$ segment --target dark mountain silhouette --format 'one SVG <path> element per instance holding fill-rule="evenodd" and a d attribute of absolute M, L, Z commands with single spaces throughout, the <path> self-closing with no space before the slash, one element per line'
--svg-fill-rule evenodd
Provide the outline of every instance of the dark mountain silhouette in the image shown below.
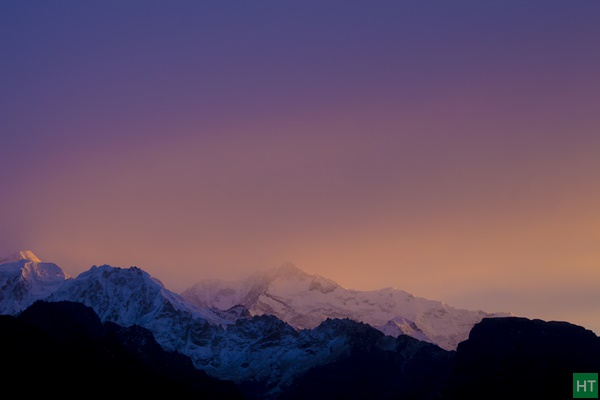
<path fill-rule="evenodd" d="M 326 365 L 314 368 L 298 379 L 290 389 L 279 400 L 322 399 L 431 399 L 439 398 L 441 390 L 453 361 L 455 352 L 444 350 L 433 344 L 417 340 L 404 334 L 390 342 L 382 333 L 364 324 L 361 330 L 357 330 L 352 337 L 352 349 L 347 357 Z M 385 346 L 382 341 L 389 341 Z"/>
<path fill-rule="evenodd" d="M 373 344 L 381 340 L 371 333 L 357 331 L 354 336 L 356 343 L 348 357 L 313 369 L 298 379 L 279 400 L 314 399 L 335 399 L 356 400 L 368 398 L 381 399 L 445 399 L 449 400 L 484 399 L 572 399 L 572 373 L 577 372 L 600 372 L 600 338 L 585 328 L 565 322 L 548 322 L 515 317 L 502 318 L 487 318 L 476 324 L 467 340 L 459 344 L 457 351 L 446 351 L 432 344 L 419 341 L 407 336 L 399 336 L 393 346 L 386 349 Z"/>
<path fill-rule="evenodd" d="M 306 335 L 306 340 L 319 340 L 329 343 L 332 338 L 345 342 L 341 348 L 326 361 L 298 376 L 275 395 L 269 393 L 269 382 L 248 380 L 239 384 L 215 379 L 195 368 L 190 359 L 182 354 L 163 350 L 149 330 L 136 325 L 125 327 L 109 322 L 103 323 L 91 308 L 79 303 L 38 301 L 17 316 L 0 315 L 0 352 L 5 388 L 25 390 L 31 395 L 79 398 L 85 393 L 100 396 L 167 396 L 173 398 L 226 399 L 261 399 L 270 398 L 279 400 L 314 399 L 422 399 L 563 399 L 572 397 L 572 373 L 577 372 L 600 372 L 600 338 L 585 328 L 564 322 L 548 322 L 515 317 L 484 319 L 472 329 L 469 339 L 459 344 L 457 351 L 447 351 L 435 345 L 404 335 L 393 338 L 368 325 L 347 319 L 329 319 Z M 264 323 L 271 321 L 271 338 L 257 338 L 256 347 L 290 336 L 288 325 L 271 316 L 263 316 Z M 315 344 L 309 341 L 298 340 L 301 352 L 311 352 Z M 247 320 L 238 321 L 243 325 Z"/>
<path fill-rule="evenodd" d="M 37 301 L 16 317 L 0 315 L 0 350 L 5 391 L 8 387 L 26 391 L 28 395 L 48 396 L 53 395 L 70 398 L 81 398 L 85 393 L 97 396 L 168 396 L 174 398 L 192 397 L 206 399 L 242 399 L 233 383 L 217 380 L 194 368 L 189 358 L 174 352 L 167 352 L 162 349 L 149 331 L 138 326 L 124 328 L 112 323 L 102 323 L 92 309 L 80 303 Z"/>
<path fill-rule="evenodd" d="M 513 399 L 572 399 L 572 374 L 578 372 L 600 372 L 600 338 L 585 328 L 565 322 L 549 322 L 516 317 L 485 319 L 472 329 L 468 340 L 459 344 L 452 373 L 450 374 L 443 398 L 454 399 L 508 398 Z"/>

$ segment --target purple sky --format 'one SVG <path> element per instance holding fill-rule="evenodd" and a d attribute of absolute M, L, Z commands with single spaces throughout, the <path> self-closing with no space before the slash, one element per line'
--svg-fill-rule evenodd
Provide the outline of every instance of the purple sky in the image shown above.
<path fill-rule="evenodd" d="M 304 1 L 300 2 L 106 1 L 4 1 L 0 8 L 0 256 L 25 247 L 74 276 L 95 264 L 138 265 L 163 281 L 172 290 L 181 291 L 204 277 L 234 277 L 289 261 L 354 289 L 372 289 L 391 286 L 456 306 L 574 322 L 600 332 L 600 74 L 600 3 L 594 1 L 406 2 Z"/>

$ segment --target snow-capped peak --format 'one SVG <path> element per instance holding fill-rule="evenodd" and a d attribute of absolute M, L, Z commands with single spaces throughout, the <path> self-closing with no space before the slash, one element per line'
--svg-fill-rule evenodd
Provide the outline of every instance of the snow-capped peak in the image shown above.
<path fill-rule="evenodd" d="M 21 250 L 12 254 L 8 257 L 4 259 L 0 260 L 0 263 L 9 263 L 18 262 L 22 260 L 32 261 L 37 262 L 41 262 L 41 260 L 30 250 Z"/>
<path fill-rule="evenodd" d="M 453 308 L 442 302 L 416 297 L 409 293 L 391 288 L 369 291 L 346 289 L 330 279 L 308 273 L 292 264 L 286 264 L 262 274 L 258 274 L 239 282 L 200 282 L 182 293 L 182 297 L 195 305 L 206 308 L 216 307 L 226 309 L 238 304 L 245 306 L 252 315 L 271 314 L 300 329 L 312 329 L 328 318 L 347 318 L 369 324 L 389 335 L 407 334 L 421 340 L 433 342 L 446 349 L 455 349 L 459 342 L 466 339 L 472 326 L 485 317 L 509 315 L 505 313 L 491 313 Z"/>
<path fill-rule="evenodd" d="M 55 264 L 41 261 L 34 253 L 29 250 L 22 250 L 14 253 L 6 259 L 0 260 L 0 287 L 3 289 L 0 292 L 0 314 L 5 314 L 14 315 L 20 312 L 38 300 L 44 299 L 60 287 L 70 276 L 63 271 L 60 267 Z"/>

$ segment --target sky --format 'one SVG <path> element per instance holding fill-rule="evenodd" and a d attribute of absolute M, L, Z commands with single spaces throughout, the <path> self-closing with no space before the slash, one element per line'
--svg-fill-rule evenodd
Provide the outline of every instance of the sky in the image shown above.
<path fill-rule="evenodd" d="M 232 279 L 288 262 L 354 289 L 372 290 L 390 286 L 457 307 L 510 312 L 523 317 L 570 321 L 600 333 L 600 3 L 595 1 L 316 1 L 40 1 L 0 0 L 0 255 L 30 248 L 41 260 L 55 262 L 73 277 L 95 265 L 139 266 L 178 293 L 204 278 Z"/>

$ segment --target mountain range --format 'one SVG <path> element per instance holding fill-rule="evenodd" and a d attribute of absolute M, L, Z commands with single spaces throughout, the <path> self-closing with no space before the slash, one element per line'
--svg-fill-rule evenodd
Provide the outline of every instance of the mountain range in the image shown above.
<path fill-rule="evenodd" d="M 105 344 L 107 334 L 117 348 L 127 348 L 132 352 L 121 361 L 129 365 L 144 365 L 143 371 L 159 376 L 165 387 L 174 384 L 173 375 L 157 366 L 175 357 L 183 376 L 194 377 L 188 367 L 201 371 L 203 377 L 175 382 L 179 387 L 199 382 L 216 398 L 241 396 L 248 399 L 343 398 L 468 398 L 475 393 L 466 377 L 478 377 L 477 383 L 502 384 L 507 391 L 520 390 L 523 394 L 533 389 L 517 377 L 511 377 L 519 359 L 540 370 L 530 372 L 535 375 L 545 371 L 557 380 L 549 386 L 556 393 L 567 393 L 570 381 L 562 376 L 573 368 L 600 369 L 600 341 L 594 333 L 577 326 L 453 308 L 443 303 L 419 298 L 395 289 L 364 292 L 346 289 L 328 279 L 309 274 L 289 264 L 238 282 L 202 281 L 179 295 L 169 290 L 157 279 L 138 267 L 120 268 L 106 265 L 93 267 L 74 278 L 67 275 L 55 264 L 41 262 L 31 251 L 21 251 L 0 262 L 0 314 L 4 314 L 2 340 L 18 341 L 10 329 L 41 337 L 41 342 L 71 354 L 73 345 L 83 341 L 89 345 L 74 353 L 104 354 L 117 351 Z M 136 348 L 154 341 L 161 354 L 145 359 L 145 350 Z M 72 329 L 80 320 L 80 315 L 94 327 L 91 340 L 89 329 Z M 98 363 L 109 362 L 100 356 Z"/>
<path fill-rule="evenodd" d="M 243 305 L 254 315 L 273 315 L 298 329 L 313 329 L 328 318 L 345 318 L 366 323 L 378 329 L 387 335 L 396 337 L 403 334 L 435 344 L 447 350 L 455 350 L 458 344 L 467 339 L 469 332 L 476 323 L 487 317 L 507 317 L 510 313 L 492 313 L 454 308 L 442 302 L 416 297 L 404 291 L 388 288 L 372 291 L 361 291 L 345 288 L 333 281 L 318 275 L 311 275 L 292 264 L 288 263 L 274 269 L 253 275 L 243 280 L 230 282 L 215 280 L 200 281 L 182 293 L 182 297 L 189 302 L 201 307 L 227 309 L 235 305 Z"/>

